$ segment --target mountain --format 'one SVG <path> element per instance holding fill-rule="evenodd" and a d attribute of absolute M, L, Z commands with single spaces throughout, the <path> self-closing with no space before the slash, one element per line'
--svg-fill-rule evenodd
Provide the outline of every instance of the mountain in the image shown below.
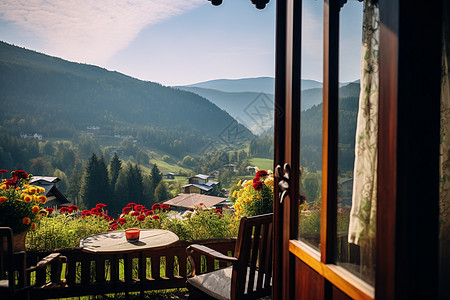
<path fill-rule="evenodd" d="M 177 87 L 183 89 L 195 87 L 196 88 L 200 88 L 211 89 L 220 91 L 225 92 L 254 92 L 259 93 L 274 94 L 275 86 L 275 79 L 272 77 L 260 77 L 256 78 L 228 79 L 219 79 L 196 83 Z M 316 88 L 322 88 L 322 83 L 314 80 L 302 79 L 301 82 L 301 90 L 303 91 Z M 345 86 L 351 82 L 338 83 L 340 87 Z M 355 83 L 359 83 L 358 79 Z"/>
<path fill-rule="evenodd" d="M 274 105 L 274 94 L 264 94 L 253 92 L 225 92 L 217 90 L 198 87 L 186 86 L 178 86 L 179 89 L 195 93 L 209 100 L 221 108 L 225 110 L 231 115 L 247 126 L 251 130 L 256 134 L 260 134 L 272 126 L 261 126 L 261 122 L 252 115 L 251 110 L 253 106 L 258 104 L 261 98 L 266 99 L 269 104 L 273 107 Z M 322 102 L 322 87 L 304 90 L 301 92 L 302 102 L 302 111 L 305 111 Z M 340 95 L 340 98 L 353 97 L 357 97 L 359 94 L 359 83 L 343 83 L 339 91 Z"/>
<path fill-rule="evenodd" d="M 138 137 L 141 142 L 158 147 L 172 149 L 183 146 L 185 150 L 197 151 L 211 140 L 221 141 L 221 133 L 232 124 L 238 128 L 241 136 L 251 138 L 253 134 L 223 110 L 203 97 L 193 93 L 140 80 L 95 66 L 70 62 L 5 43 L 0 41 L 0 103 L 2 107 L 0 114 L 0 124 L 2 132 L 13 134 L 37 132 L 47 137 L 69 137 L 93 127 L 99 129 L 99 133 L 105 135 L 126 134 Z"/>
<path fill-rule="evenodd" d="M 201 82 L 184 86 L 182 87 L 197 87 L 201 88 L 212 89 L 224 92 L 252 92 L 261 93 L 274 94 L 275 86 L 275 79 L 272 77 L 260 77 L 256 78 L 228 79 L 220 79 Z M 320 87 L 322 86 L 322 83 L 312 80 L 308 80 L 302 79 L 302 90 Z"/>

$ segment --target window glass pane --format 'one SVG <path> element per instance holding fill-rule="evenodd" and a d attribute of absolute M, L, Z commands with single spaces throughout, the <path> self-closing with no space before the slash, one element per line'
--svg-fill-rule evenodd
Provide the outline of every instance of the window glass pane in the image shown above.
<path fill-rule="evenodd" d="M 378 120 L 377 112 L 378 102 L 378 41 L 372 27 L 377 25 L 377 14 L 372 14 L 373 8 L 367 9 L 368 4 L 357 1 L 348 1 L 340 11 L 339 78 L 340 86 L 339 90 L 338 135 L 338 206 L 337 216 L 336 263 L 340 265 L 369 283 L 374 284 L 376 191 L 377 124 Z M 363 13 L 363 5 L 367 5 L 365 11 L 367 15 Z M 363 35 L 363 21 L 366 30 Z"/>
<path fill-rule="evenodd" d="M 301 137 L 300 162 L 303 172 L 300 185 L 300 193 L 307 198 L 300 206 L 299 213 L 299 238 L 315 248 L 319 249 L 320 238 L 321 196 L 322 160 L 322 92 L 323 70 L 323 1 L 308 0 L 303 2 L 302 13 L 302 54 L 301 111 Z"/>

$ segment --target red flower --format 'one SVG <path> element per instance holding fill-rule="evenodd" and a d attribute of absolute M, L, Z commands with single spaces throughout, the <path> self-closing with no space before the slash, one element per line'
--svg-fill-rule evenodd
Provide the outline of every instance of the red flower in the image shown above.
<path fill-rule="evenodd" d="M 98 215 L 101 214 L 102 210 L 102 209 L 95 207 L 91 209 L 91 213 Z"/>
<path fill-rule="evenodd" d="M 265 171 L 263 170 L 261 170 L 257 172 L 255 176 L 255 179 L 259 179 L 261 177 L 265 177 L 269 174 Z"/>
<path fill-rule="evenodd" d="M 153 204 L 151 208 L 153 210 L 159 210 L 161 208 L 160 204 L 156 204 L 158 203 L 154 204 Z"/>
<path fill-rule="evenodd" d="M 253 188 L 256 190 L 261 190 L 263 185 L 263 182 L 259 181 L 253 181 Z"/>
<path fill-rule="evenodd" d="M 136 205 L 135 207 L 135 211 L 138 211 L 139 212 L 143 210 L 144 209 L 145 209 L 143 205 Z"/>
<path fill-rule="evenodd" d="M 125 207 L 124 209 L 123 207 L 122 213 L 126 215 L 130 213 L 131 209 L 130 207 Z"/>
<path fill-rule="evenodd" d="M 112 223 L 110 227 L 111 230 L 117 230 L 119 226 L 119 224 L 117 223 Z"/>
<path fill-rule="evenodd" d="M 132 208 L 133 210 L 134 206 L 138 205 L 134 203 L 130 203 L 126 206 Z"/>
<path fill-rule="evenodd" d="M 205 204 L 203 203 L 199 203 L 200 206 L 203 206 Z"/>
<path fill-rule="evenodd" d="M 145 214 L 146 216 L 153 215 L 153 211 L 151 210 L 149 210 L 145 212 Z"/>
<path fill-rule="evenodd" d="M 52 214 L 54 211 L 54 209 L 50 207 L 49 207 L 45 210 L 49 213 L 47 214 Z"/>
<path fill-rule="evenodd" d="M 0 173 L 7 173 L 8 171 L 9 170 L 1 169 L 0 168 Z"/>
<path fill-rule="evenodd" d="M 10 188 L 10 186 L 16 186 L 16 185 L 18 181 L 18 177 L 15 176 L 14 178 L 5 180 L 4 182 L 6 186 L 6 188 Z"/>
<path fill-rule="evenodd" d="M 140 214 L 140 212 L 136 211 L 135 211 L 131 213 L 131 216 L 139 216 Z"/>
<path fill-rule="evenodd" d="M 102 203 L 98 203 L 96 206 L 96 208 L 102 209 L 107 206 L 108 205 L 106 205 Z"/>
<path fill-rule="evenodd" d="M 69 212 L 68 208 L 66 207 L 61 207 L 60 211 L 58 212 L 62 213 L 66 213 Z"/>
<path fill-rule="evenodd" d="M 223 218 L 225 216 L 221 214 L 219 217 L 219 218 Z"/>
<path fill-rule="evenodd" d="M 17 170 L 12 173 L 15 178 L 16 176 L 22 179 L 26 179 L 28 178 L 28 174 L 25 171 L 21 170 Z"/>
<path fill-rule="evenodd" d="M 119 225 L 124 225 L 122 224 L 126 223 L 126 219 L 124 218 L 119 218 L 118 217 L 117 222 L 121 224 Z"/>
<path fill-rule="evenodd" d="M 78 207 L 75 205 L 71 205 L 67 208 L 70 210 L 74 211 L 78 211 Z"/>
<path fill-rule="evenodd" d="M 137 220 L 140 221 L 144 221 L 145 220 L 145 216 L 143 215 L 141 215 L 137 217 Z"/>
<path fill-rule="evenodd" d="M 169 205 L 164 204 L 160 206 L 162 207 L 161 208 L 165 210 L 168 210 L 169 209 Z"/>
<path fill-rule="evenodd" d="M 155 220 L 157 220 L 161 218 L 157 215 L 156 215 L 151 218 Z"/>
<path fill-rule="evenodd" d="M 222 213 L 222 209 L 216 209 L 215 211 L 216 215 L 218 213 Z"/>
<path fill-rule="evenodd" d="M 306 200 L 306 196 L 304 195 L 300 195 L 299 200 L 300 204 L 304 203 Z"/>

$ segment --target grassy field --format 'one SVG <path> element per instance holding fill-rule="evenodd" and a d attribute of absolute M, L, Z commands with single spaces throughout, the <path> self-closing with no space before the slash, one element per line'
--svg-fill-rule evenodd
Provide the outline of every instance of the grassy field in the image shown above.
<path fill-rule="evenodd" d="M 260 158 L 251 158 L 250 160 L 250 164 L 257 167 L 262 170 L 272 170 L 273 172 L 273 161 L 272 159 Z"/>

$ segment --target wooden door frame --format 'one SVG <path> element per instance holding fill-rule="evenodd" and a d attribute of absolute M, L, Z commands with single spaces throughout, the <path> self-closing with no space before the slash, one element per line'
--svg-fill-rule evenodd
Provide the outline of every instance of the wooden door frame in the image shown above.
<path fill-rule="evenodd" d="M 441 12 L 442 0 L 429 5 L 420 0 L 380 0 L 380 84 L 378 184 L 378 204 L 377 235 L 375 299 L 400 299 L 437 298 L 438 280 L 439 152 L 440 91 Z M 290 299 L 295 283 L 291 253 L 295 252 L 292 240 L 297 238 L 297 215 L 296 206 L 299 177 L 299 166 L 299 125 L 292 121 L 300 117 L 300 81 L 301 17 L 301 1 L 279 0 L 277 4 L 275 106 L 279 113 L 275 113 L 275 166 L 290 163 L 289 196 L 281 205 L 278 196 L 281 191 L 278 177 L 275 185 L 274 220 L 274 266 L 273 299 Z M 325 271 L 333 273 L 333 240 L 334 225 L 336 182 L 335 168 L 336 136 L 328 129 L 324 141 L 324 151 L 323 168 L 325 176 L 323 196 L 328 200 L 322 208 L 324 226 L 321 233 L 323 246 L 317 268 L 326 267 Z M 326 34 L 336 30 L 336 16 L 324 8 L 325 25 L 324 48 L 324 78 L 329 78 L 328 82 L 324 80 L 324 128 L 336 123 L 337 110 L 333 101 L 338 97 L 335 85 L 337 68 L 335 41 Z M 358 287 L 344 284 L 339 288 L 351 296 L 358 292 Z M 419 181 L 427 197 L 421 197 L 417 189 Z M 339 278 L 339 274 L 328 275 L 327 281 L 336 286 L 332 278 Z M 337 0 L 324 0 L 332 6 L 336 6 Z M 420 212 L 425 205 L 426 213 Z M 330 296 L 324 292 L 325 299 Z M 420 222 L 416 221 L 420 214 Z"/>

